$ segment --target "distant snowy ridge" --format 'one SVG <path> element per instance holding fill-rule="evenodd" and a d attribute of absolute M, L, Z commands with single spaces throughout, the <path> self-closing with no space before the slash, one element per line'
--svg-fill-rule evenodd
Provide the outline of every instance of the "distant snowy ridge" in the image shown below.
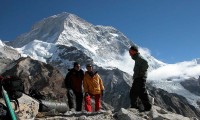
<path fill-rule="evenodd" d="M 184 88 L 183 87 L 180 83 L 181 82 L 188 79 L 193 78 L 194 78 L 198 79 L 200 75 L 200 64 L 196 58 L 195 60 L 182 62 L 174 64 L 168 64 L 152 71 L 148 74 L 148 81 L 152 83 L 152 85 L 156 87 L 156 88 L 160 88 L 169 92 L 170 93 L 176 93 L 185 97 L 191 104 L 197 108 L 199 107 L 196 102 L 200 100 L 200 96 L 198 96 L 190 92 Z"/>

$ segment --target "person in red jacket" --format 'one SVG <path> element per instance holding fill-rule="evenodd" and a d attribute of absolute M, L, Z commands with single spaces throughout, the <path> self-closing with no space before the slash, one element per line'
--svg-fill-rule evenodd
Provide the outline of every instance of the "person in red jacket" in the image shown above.
<path fill-rule="evenodd" d="M 82 110 L 83 94 L 82 87 L 83 83 L 84 73 L 82 69 L 80 69 L 80 64 L 78 62 L 74 62 L 74 67 L 71 69 L 70 69 L 65 78 L 65 83 L 67 90 L 68 104 L 70 109 L 74 109 L 74 97 L 75 95 L 76 105 L 76 111 L 80 111 Z"/>
<path fill-rule="evenodd" d="M 91 64 L 87 64 L 86 69 L 87 67 L 87 71 L 85 73 L 84 78 L 84 82 L 83 87 L 84 85 L 85 99 L 85 110 L 89 112 L 92 112 L 91 101 L 91 97 L 94 97 L 95 101 L 95 111 L 99 111 L 101 106 L 101 100 L 100 98 L 102 97 L 104 88 L 102 79 L 101 78 L 98 73 L 93 71 L 93 68 Z"/>

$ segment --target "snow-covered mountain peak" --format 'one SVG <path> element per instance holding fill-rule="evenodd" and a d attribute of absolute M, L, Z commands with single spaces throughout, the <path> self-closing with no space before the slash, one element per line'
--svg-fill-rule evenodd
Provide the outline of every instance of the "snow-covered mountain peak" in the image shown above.
<path fill-rule="evenodd" d="M 96 26 L 91 24 L 84 20 L 73 14 L 66 13 L 62 13 L 57 15 L 51 16 L 42 20 L 33 26 L 31 31 L 20 36 L 15 40 L 11 42 L 11 45 L 15 47 L 20 48 L 28 44 L 29 43 L 34 44 L 32 41 L 37 40 L 45 43 L 51 43 L 57 45 L 62 45 L 70 47 L 72 46 L 85 53 L 88 57 L 92 58 L 95 64 L 106 68 L 115 67 L 120 69 L 126 72 L 132 73 L 132 69 L 129 69 L 130 66 L 125 66 L 124 63 L 125 62 L 129 63 L 134 66 L 133 61 L 128 54 L 128 50 L 134 43 L 128 39 L 125 35 L 113 27 L 109 26 L 105 26 L 99 25 Z M 141 53 L 146 59 L 150 60 L 150 70 L 163 66 L 163 63 L 158 61 L 149 54 L 145 49 L 141 48 Z M 33 53 L 29 52 L 29 56 L 33 56 Z M 33 51 L 35 51 L 33 47 Z M 44 59 L 41 61 L 45 61 Z M 35 58 L 37 57 L 32 57 Z"/>
<path fill-rule="evenodd" d="M 18 48 L 23 46 L 36 39 L 42 41 L 51 43 L 55 43 L 57 42 L 60 35 L 64 30 L 64 28 L 67 22 L 68 27 L 75 26 L 75 27 L 78 26 L 79 28 L 83 28 L 85 26 L 89 26 L 91 25 L 84 20 L 75 15 L 68 13 L 62 13 L 57 15 L 51 16 L 42 20 L 38 22 L 34 25 L 32 27 L 30 31 L 19 36 L 13 41 L 9 42 L 8 44 L 14 47 L 16 47 Z"/>

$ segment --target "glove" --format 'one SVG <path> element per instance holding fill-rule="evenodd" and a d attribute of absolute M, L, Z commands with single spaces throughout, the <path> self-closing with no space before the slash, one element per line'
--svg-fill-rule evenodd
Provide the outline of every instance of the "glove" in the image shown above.
<path fill-rule="evenodd" d="M 68 94 L 69 94 L 73 95 L 74 93 L 72 89 L 67 89 Z"/>
<path fill-rule="evenodd" d="M 85 92 L 85 97 L 90 95 L 89 94 L 88 92 Z"/>

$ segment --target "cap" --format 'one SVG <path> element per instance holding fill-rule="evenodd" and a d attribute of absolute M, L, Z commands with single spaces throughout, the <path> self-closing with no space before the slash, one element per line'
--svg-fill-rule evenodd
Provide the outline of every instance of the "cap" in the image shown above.
<path fill-rule="evenodd" d="M 74 62 L 74 67 L 78 65 L 80 64 L 78 62 Z"/>

